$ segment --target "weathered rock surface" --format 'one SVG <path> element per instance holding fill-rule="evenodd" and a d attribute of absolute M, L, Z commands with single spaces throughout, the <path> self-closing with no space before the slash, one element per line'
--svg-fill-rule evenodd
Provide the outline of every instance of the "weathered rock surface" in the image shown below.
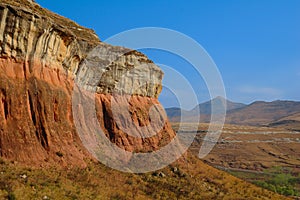
<path fill-rule="evenodd" d="M 75 71 L 76 77 L 76 83 L 87 89 L 94 89 L 97 93 L 112 94 L 126 94 L 153 97 L 157 98 L 161 91 L 161 84 L 163 73 L 159 67 L 157 66 L 142 53 L 125 48 L 112 46 L 101 43 L 88 54 L 84 61 L 80 65 L 79 69 Z"/>
<path fill-rule="evenodd" d="M 74 125 L 72 111 L 72 96 L 74 80 L 88 89 L 94 88 L 97 93 L 96 98 L 97 117 L 108 138 L 120 147 L 129 151 L 146 151 L 158 149 L 175 136 L 167 120 L 157 135 L 143 139 L 130 136 L 117 125 L 112 114 L 110 104 L 113 94 L 126 94 L 133 95 L 130 101 L 130 108 L 131 120 L 140 126 L 148 125 L 151 121 L 148 115 L 150 107 L 155 104 L 159 105 L 157 98 L 161 90 L 162 71 L 144 55 L 136 51 L 131 51 L 125 48 L 115 47 L 102 43 L 92 30 L 86 29 L 67 19 L 50 12 L 40 7 L 34 2 L 23 0 L 12 1 L 6 0 L 0 2 L 0 138 L 0 149 L 1 157 L 29 165 L 46 165 L 56 163 L 67 165 L 85 166 L 84 158 L 91 158 L 91 156 L 82 144 Z M 102 56 L 100 60 L 84 59 L 91 57 L 90 53 L 97 45 Z M 94 62 L 94 65 L 87 65 L 87 62 Z"/>

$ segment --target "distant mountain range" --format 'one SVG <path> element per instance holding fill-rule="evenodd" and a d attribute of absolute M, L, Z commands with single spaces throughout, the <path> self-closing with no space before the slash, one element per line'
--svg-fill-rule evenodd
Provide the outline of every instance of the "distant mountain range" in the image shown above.
<path fill-rule="evenodd" d="M 209 122 L 212 112 L 211 108 L 214 106 L 214 114 L 219 115 L 224 109 L 225 105 L 227 105 L 226 110 L 227 113 L 226 118 L 226 123 L 230 124 L 249 125 L 260 126 L 264 125 L 271 126 L 293 126 L 299 124 L 300 129 L 300 102 L 292 101 L 281 101 L 279 100 L 271 102 L 257 101 L 252 103 L 248 105 L 242 103 L 238 103 L 227 100 L 222 97 L 218 97 L 209 101 L 202 103 L 198 105 L 193 109 L 189 111 L 178 108 L 169 108 L 165 109 L 170 121 L 175 122 L 180 121 L 181 114 L 186 117 L 184 118 L 191 122 L 196 121 L 195 116 L 197 116 L 197 110 L 200 109 L 200 122 Z"/>
<path fill-rule="evenodd" d="M 193 109 L 192 112 L 194 111 L 194 112 L 200 109 L 200 113 L 203 114 L 211 114 L 212 110 L 211 110 L 213 106 L 216 114 L 222 113 L 225 109 L 225 105 L 226 107 L 226 111 L 234 110 L 235 109 L 242 108 L 246 106 L 246 104 L 241 103 L 237 103 L 229 101 L 222 97 L 218 97 L 216 98 L 215 98 L 210 101 L 205 102 L 201 104 L 200 104 Z"/>

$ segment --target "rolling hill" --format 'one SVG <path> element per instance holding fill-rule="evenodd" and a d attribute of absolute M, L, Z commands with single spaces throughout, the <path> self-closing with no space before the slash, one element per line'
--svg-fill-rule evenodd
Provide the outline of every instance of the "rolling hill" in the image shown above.
<path fill-rule="evenodd" d="M 292 130 L 296 130 L 299 131 L 300 129 L 300 112 L 297 112 L 297 113 L 290 115 L 286 117 L 284 117 L 269 124 L 269 126 L 274 127 L 279 127 L 288 129 Z"/>
<path fill-rule="evenodd" d="M 165 110 L 170 120 L 171 121 L 175 122 L 179 120 L 181 115 L 185 116 L 188 120 L 194 121 L 196 116 L 200 113 L 201 117 L 201 121 L 205 121 L 205 122 L 209 121 L 212 108 L 213 106 L 215 110 L 215 114 L 220 114 L 225 110 L 227 112 L 235 109 L 242 108 L 246 106 L 245 104 L 233 102 L 225 99 L 226 98 L 221 97 L 217 97 L 209 101 L 207 101 L 196 106 L 196 107 L 189 111 L 182 109 L 174 107 L 172 108 L 166 108 Z"/>
<path fill-rule="evenodd" d="M 213 105 L 215 108 L 215 114 L 221 114 L 222 110 L 224 110 L 224 106 L 227 105 L 226 123 L 231 124 L 248 125 L 259 126 L 266 125 L 275 126 L 279 125 L 283 123 L 298 123 L 299 119 L 300 107 L 300 102 L 292 101 L 283 101 L 279 100 L 271 102 L 257 101 L 247 105 L 240 103 L 233 102 L 225 99 L 221 97 L 216 98 L 198 105 L 193 109 L 189 111 L 183 110 L 179 108 L 167 108 L 166 112 L 169 118 L 173 122 L 179 122 L 181 114 L 185 116 L 190 122 L 196 121 L 195 118 L 197 109 L 200 109 L 200 122 L 209 122 L 211 114 L 211 109 Z"/>
<path fill-rule="evenodd" d="M 258 101 L 251 104 L 243 108 L 238 109 L 234 110 L 228 112 L 226 119 L 226 123 L 232 124 L 249 125 L 267 125 L 275 121 L 293 114 L 299 112 L 300 112 L 300 102 L 288 101 L 281 101 L 277 100 L 279 101 L 268 102 Z"/>

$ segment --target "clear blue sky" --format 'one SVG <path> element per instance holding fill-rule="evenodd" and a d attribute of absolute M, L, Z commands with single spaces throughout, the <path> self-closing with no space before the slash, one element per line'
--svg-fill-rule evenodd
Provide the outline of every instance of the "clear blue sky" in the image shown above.
<path fill-rule="evenodd" d="M 197 41 L 206 49 L 217 65 L 222 75 L 226 88 L 227 96 L 230 100 L 247 103 L 257 100 L 264 100 L 268 101 L 280 99 L 300 100 L 300 0 L 205 0 L 184 1 L 176 0 L 140 0 L 120 1 L 110 0 L 104 1 L 94 0 L 76 1 L 66 0 L 62 1 L 54 0 L 36 0 L 40 5 L 71 19 L 84 26 L 94 29 L 102 40 L 120 32 L 133 28 L 153 26 L 173 29 L 181 32 L 191 37 Z M 184 69 L 184 65 L 189 65 L 181 60 L 172 59 L 167 53 L 149 52 L 145 51 L 155 62 L 175 66 L 179 69 Z M 171 101 L 162 98 L 164 105 L 168 107 L 172 105 Z M 207 96 L 199 91 L 200 101 L 207 100 Z"/>

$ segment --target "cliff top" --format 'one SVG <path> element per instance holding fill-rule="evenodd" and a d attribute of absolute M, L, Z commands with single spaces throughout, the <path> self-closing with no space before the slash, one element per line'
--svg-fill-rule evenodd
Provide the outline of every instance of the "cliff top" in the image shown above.
<path fill-rule="evenodd" d="M 73 21 L 67 18 L 54 13 L 46 9 L 41 7 L 40 5 L 33 1 L 25 0 L 1 0 L 0 4 L 1 8 L 2 6 L 13 7 L 17 7 L 13 10 L 22 11 L 33 14 L 37 17 L 42 18 L 48 21 L 52 24 L 58 29 L 62 30 L 62 31 L 71 35 L 79 39 L 80 40 L 86 41 L 89 43 L 93 43 L 97 44 L 101 42 L 99 38 L 96 34 L 94 30 L 83 27 L 79 25 Z"/>
<path fill-rule="evenodd" d="M 161 90 L 161 80 L 163 76 L 161 69 L 157 66 L 143 54 L 137 51 L 118 46 L 114 46 L 101 42 L 93 30 L 82 27 L 68 19 L 43 8 L 31 1 L 25 0 L 4 0 L 0 5 L 0 17 L 1 21 L 0 30 L 0 58 L 11 58 L 21 62 L 27 60 L 39 62 L 51 69 L 58 69 L 72 75 L 77 78 L 80 82 L 88 87 L 97 88 L 97 92 L 102 93 L 110 93 L 115 90 L 121 93 L 131 94 L 134 87 L 135 89 L 135 95 L 157 97 Z M 25 75 L 28 76 L 33 72 L 29 70 L 30 73 Z M 134 76 L 137 73 L 139 77 Z M 38 77 L 40 75 L 34 74 Z"/>

